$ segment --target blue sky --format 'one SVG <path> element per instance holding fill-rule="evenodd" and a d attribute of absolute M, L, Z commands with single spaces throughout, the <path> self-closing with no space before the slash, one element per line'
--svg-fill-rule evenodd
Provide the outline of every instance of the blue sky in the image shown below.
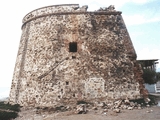
<path fill-rule="evenodd" d="M 158 55 L 160 48 L 160 43 L 158 37 L 159 39 L 160 32 L 159 27 L 160 29 L 160 1 L 156 0 L 155 0 L 141 4 L 133 3 L 129 3 L 120 8 L 122 10 L 124 15 L 123 16 L 129 32 L 133 43 L 138 56 L 138 59 L 146 59 L 159 58 L 160 55 Z"/>
<path fill-rule="evenodd" d="M 107 7 L 114 4 L 117 11 L 122 11 L 122 15 L 126 25 L 132 41 L 137 54 L 137 59 L 160 59 L 160 44 L 159 40 L 160 32 L 160 0 L 83 0 L 79 1 L 73 0 L 56 0 L 58 1 L 52 0 L 15 0 L 5 0 L 0 2 L 0 13 L 1 17 L 0 22 L 0 38 L 1 36 L 0 45 L 0 53 L 1 57 L 0 62 L 0 98 L 8 96 L 9 94 L 13 73 L 17 54 L 21 35 L 21 30 L 22 20 L 25 15 L 29 12 L 35 9 L 46 6 L 50 5 L 61 4 L 80 4 L 80 6 L 85 5 L 89 5 L 88 11 L 93 11 L 98 9 L 101 7 Z M 156 67 L 160 69 L 160 64 Z"/>

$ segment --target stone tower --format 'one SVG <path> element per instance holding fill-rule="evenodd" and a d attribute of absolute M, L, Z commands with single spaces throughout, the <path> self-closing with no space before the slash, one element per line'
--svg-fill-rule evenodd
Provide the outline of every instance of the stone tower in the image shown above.
<path fill-rule="evenodd" d="M 23 106 L 54 106 L 72 103 L 80 100 L 89 101 L 93 101 L 97 100 L 106 101 L 129 98 L 130 99 L 141 98 L 140 90 L 144 88 L 138 80 L 135 70 L 136 70 L 136 54 L 122 17 L 121 12 L 114 10 L 114 6 L 111 6 L 92 12 L 87 11 L 88 6 L 79 7 L 79 4 L 66 4 L 64 5 L 57 5 L 49 6 L 37 9 L 27 14 L 23 19 L 22 34 L 14 72 L 11 88 L 9 101 L 14 104 L 17 103 Z"/>

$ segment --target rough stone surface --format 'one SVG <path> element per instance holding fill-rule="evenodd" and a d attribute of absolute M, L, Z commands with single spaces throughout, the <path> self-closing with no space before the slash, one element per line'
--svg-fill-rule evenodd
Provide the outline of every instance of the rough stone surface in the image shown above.
<path fill-rule="evenodd" d="M 140 98 L 142 93 L 147 94 L 142 83 L 143 80 L 137 71 L 137 70 L 141 70 L 136 61 L 136 54 L 122 17 L 121 12 L 114 10 L 114 6 L 110 6 L 108 9 L 91 12 L 87 11 L 88 6 L 79 7 L 76 3 L 72 5 L 60 5 L 50 6 L 34 10 L 26 15 L 23 20 L 22 30 L 22 34 L 14 72 L 9 101 L 13 104 L 17 103 L 23 106 L 59 106 L 69 104 L 74 104 L 78 101 L 104 101 L 108 103 L 115 100 L 128 98 L 131 99 L 135 99 Z M 121 103 L 117 104 L 119 108 Z"/>

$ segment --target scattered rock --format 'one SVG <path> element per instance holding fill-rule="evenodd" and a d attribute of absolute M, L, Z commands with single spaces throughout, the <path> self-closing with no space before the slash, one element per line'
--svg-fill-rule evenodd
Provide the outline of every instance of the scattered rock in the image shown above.
<path fill-rule="evenodd" d="M 122 100 L 118 101 L 115 102 L 116 106 L 114 107 L 119 108 L 121 106 L 122 102 Z"/>
<path fill-rule="evenodd" d="M 67 105 L 66 110 L 69 110 L 70 108 L 70 106 L 68 106 Z"/>
<path fill-rule="evenodd" d="M 113 111 L 109 114 L 115 116 L 119 116 L 117 115 L 119 114 Z"/>
<path fill-rule="evenodd" d="M 115 11 L 115 9 L 114 5 L 111 5 L 108 7 L 101 8 L 97 11 Z"/>
<path fill-rule="evenodd" d="M 127 109 L 128 108 L 127 105 L 122 105 L 122 109 Z"/>
<path fill-rule="evenodd" d="M 105 112 L 102 114 L 107 115 L 107 113 Z"/>
<path fill-rule="evenodd" d="M 146 98 L 144 99 L 145 103 L 149 103 L 151 100 L 148 98 Z"/>
<path fill-rule="evenodd" d="M 129 99 L 125 99 L 127 100 L 124 100 L 125 104 L 130 105 L 130 103 Z"/>
<path fill-rule="evenodd" d="M 104 109 L 103 112 L 108 112 L 108 109 Z"/>
<path fill-rule="evenodd" d="M 91 108 L 94 110 L 98 110 L 98 108 L 96 107 Z"/>
<path fill-rule="evenodd" d="M 86 109 L 86 104 L 80 104 L 78 105 L 77 105 L 76 109 L 76 113 L 79 114 L 86 114 L 87 110 Z"/>
<path fill-rule="evenodd" d="M 150 111 L 148 110 L 145 112 L 150 113 Z"/>
<path fill-rule="evenodd" d="M 141 104 L 137 104 L 137 107 L 141 107 Z"/>
<path fill-rule="evenodd" d="M 145 112 L 149 113 L 153 112 L 153 110 L 148 110 Z"/>
<path fill-rule="evenodd" d="M 117 113 L 120 113 L 120 109 L 114 109 L 113 111 Z"/>
<path fill-rule="evenodd" d="M 130 102 L 130 106 L 134 107 L 135 105 L 135 103 L 134 102 Z"/>
<path fill-rule="evenodd" d="M 99 107 L 104 107 L 104 103 L 100 103 L 102 104 L 99 104 Z"/>
<path fill-rule="evenodd" d="M 148 105 L 147 103 L 146 107 L 150 107 L 149 103 Z"/>
<path fill-rule="evenodd" d="M 133 107 L 128 107 L 128 110 L 133 110 Z"/>

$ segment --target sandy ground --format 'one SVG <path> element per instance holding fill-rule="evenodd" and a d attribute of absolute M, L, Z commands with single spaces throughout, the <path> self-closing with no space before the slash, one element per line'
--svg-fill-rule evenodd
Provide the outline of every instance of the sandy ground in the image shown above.
<path fill-rule="evenodd" d="M 54 113 L 50 114 L 46 113 L 36 114 L 36 113 L 35 109 L 29 110 L 24 110 L 19 113 L 20 116 L 14 120 L 160 120 L 160 107 L 156 106 L 151 106 L 153 107 L 146 107 L 142 109 L 138 110 L 139 109 L 129 110 L 123 110 L 119 113 L 116 113 L 110 110 L 109 111 L 105 113 L 100 110 L 93 110 L 86 113 L 88 114 L 76 114 L 70 111 L 64 112 Z"/>

